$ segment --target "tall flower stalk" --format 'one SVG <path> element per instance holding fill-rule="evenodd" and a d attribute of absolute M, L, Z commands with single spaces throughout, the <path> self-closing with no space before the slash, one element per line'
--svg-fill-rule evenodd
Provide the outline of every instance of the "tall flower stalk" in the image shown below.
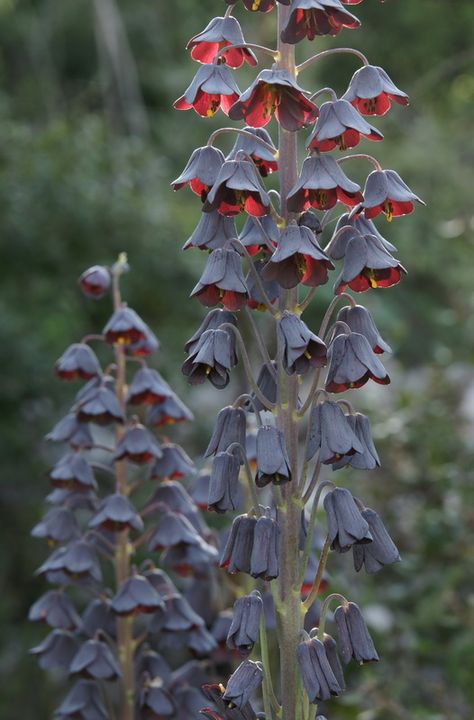
<path fill-rule="evenodd" d="M 203 203 L 201 222 L 185 246 L 210 251 L 203 274 L 191 295 L 205 306 L 214 307 L 186 347 L 189 356 L 182 369 L 193 385 L 209 381 L 219 389 L 226 387 L 239 353 L 250 385 L 246 403 L 240 398 L 227 410 L 229 417 L 241 407 L 256 419 L 256 453 L 243 445 L 240 421 L 223 429 L 221 411 L 214 431 L 223 439 L 214 458 L 213 476 L 218 476 L 221 495 L 230 499 L 219 511 L 245 511 L 235 517 L 220 563 L 231 573 L 244 572 L 256 578 L 262 594 L 271 593 L 276 612 L 276 644 L 279 649 L 279 667 L 270 664 L 265 614 L 260 614 L 260 651 L 255 660 L 245 659 L 224 685 L 206 690 L 218 709 L 211 717 L 235 717 L 236 709 L 248 718 L 255 713 L 248 701 L 252 691 L 262 685 L 262 701 L 266 719 L 312 720 L 320 703 L 344 692 L 344 680 L 340 661 L 371 662 L 379 659 L 358 606 L 337 592 L 324 595 L 326 567 L 332 552 L 353 552 L 355 568 L 374 572 L 399 559 L 398 551 L 378 515 L 347 490 L 319 477 L 323 465 L 371 470 L 380 465 L 367 418 L 353 408 L 351 393 L 371 380 L 383 385 L 391 382 L 379 356 L 391 350 L 380 335 L 369 312 L 350 295 L 397 284 L 406 271 L 393 254 L 397 251 L 371 221 L 383 213 L 388 220 L 411 212 L 418 199 L 394 170 L 383 170 L 375 158 L 365 153 L 344 154 L 362 141 L 380 141 L 384 136 L 366 119 L 385 114 L 393 102 L 405 106 L 409 100 L 381 67 L 372 66 L 362 53 L 349 47 L 324 50 L 296 66 L 295 45 L 300 41 L 359 27 L 359 20 L 347 9 L 358 0 L 242 0 L 246 10 L 256 13 L 277 9 L 275 49 L 246 43 L 234 14 L 241 3 L 229 0 L 225 17 L 214 18 L 205 30 L 189 42 L 193 58 L 203 63 L 185 94 L 175 102 L 176 109 L 190 109 L 207 119 L 220 109 L 232 119 L 247 122 L 244 128 L 224 127 L 212 133 L 206 146 L 195 150 L 183 173 L 172 183 L 176 191 L 188 183 Z M 325 56 L 351 53 L 362 63 L 341 99 L 330 86 L 311 93 L 298 85 L 304 71 Z M 257 320 L 251 322 L 262 363 L 258 375 L 251 366 L 237 316 L 245 307 L 247 315 L 266 309 L 275 337 L 267 347 Z M 325 284 L 336 263 L 341 264 L 332 298 L 316 335 L 301 319 L 319 287 Z M 273 57 L 273 66 L 263 71 L 242 95 L 230 69 L 241 67 L 245 57 L 232 55 L 238 49 L 263 58 Z M 236 504 L 236 472 L 222 472 L 222 455 L 233 455 L 245 464 L 239 480 L 248 485 L 247 508 Z M 353 159 L 373 165 L 364 190 L 344 173 Z M 233 648 L 238 624 L 256 621 L 256 603 L 250 601 L 243 621 L 241 605 L 234 607 L 234 632 L 227 638 Z M 298 132 L 312 125 L 306 144 L 308 155 L 300 169 L 297 160 Z M 267 191 L 261 179 L 277 169 L 280 192 Z M 227 157 L 213 145 L 234 132 L 235 144 Z M 328 610 L 338 602 L 334 617 L 338 643 L 328 634 Z M 274 115 L 278 125 L 277 144 L 264 128 Z M 325 527 L 318 560 L 314 557 L 319 523 Z M 338 207 L 343 210 L 331 235 L 328 231 Z M 321 523 L 317 512 L 322 499 L 327 521 Z M 330 98 L 320 106 L 315 103 L 323 94 Z M 247 658 L 250 645 L 242 644 L 242 654 Z M 236 222 L 241 214 L 247 220 L 239 228 Z M 255 460 L 255 477 L 247 459 Z"/>

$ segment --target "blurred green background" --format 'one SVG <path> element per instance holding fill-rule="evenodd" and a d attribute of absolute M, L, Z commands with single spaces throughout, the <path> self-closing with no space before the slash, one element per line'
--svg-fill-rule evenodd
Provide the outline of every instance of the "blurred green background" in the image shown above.
<path fill-rule="evenodd" d="M 47 720 L 59 689 L 25 653 L 45 632 L 24 622 L 29 607 L 44 588 L 32 575 L 46 551 L 28 532 L 40 516 L 53 452 L 41 439 L 67 407 L 73 391 L 54 379 L 51 365 L 69 343 L 101 328 L 109 313 L 107 302 L 89 303 L 79 295 L 75 278 L 90 264 L 112 262 L 120 250 L 128 250 L 132 271 L 124 283 L 129 302 L 157 332 L 165 348 L 158 367 L 198 414 L 196 428 L 172 434 L 184 440 L 188 453 L 200 454 L 223 396 L 207 390 L 186 390 L 179 371 L 183 344 L 203 316 L 202 308 L 187 298 L 204 263 L 204 254 L 180 252 L 199 217 L 199 201 L 186 190 L 174 196 L 169 187 L 195 146 L 204 144 L 210 130 L 222 123 L 222 115 L 207 123 L 192 113 L 174 113 L 171 102 L 184 91 L 195 69 L 184 51 L 185 42 L 224 9 L 224 0 L 0 0 L 0 240 L 1 244 L 0 347 L 2 373 L 0 425 L 1 478 L 0 713 L 2 720 Z M 474 715 L 474 287 L 473 212 L 474 10 L 471 0 L 393 0 L 384 4 L 369 0 L 354 9 L 364 28 L 313 44 L 316 48 L 353 44 L 386 70 L 413 99 L 409 109 L 396 108 L 376 124 L 387 136 L 383 145 L 363 144 L 387 166 L 393 166 L 429 206 L 410 217 L 378 226 L 397 247 L 410 275 L 397 288 L 372 294 L 369 300 L 379 326 L 394 349 L 392 387 L 360 392 L 355 402 L 370 413 L 383 465 L 379 473 L 347 475 L 352 489 L 380 511 L 400 547 L 404 562 L 372 578 L 337 575 L 338 587 L 350 586 L 370 621 L 384 662 L 351 675 L 349 693 L 329 711 L 329 718 L 360 720 L 471 720 Z M 342 93 L 355 67 L 353 57 L 326 60 L 299 80 L 308 89 L 330 84 Z M 237 10 L 248 40 L 272 44 L 275 17 L 250 14 Z M 315 328 L 328 292 L 307 316 Z M 349 175 L 362 181 L 367 167 L 354 164 Z M 236 76 L 242 91 L 252 75 L 241 69 Z M 305 43 L 297 48 L 301 58 L 313 48 Z M 343 557 L 337 568 L 347 571 L 350 561 Z"/>

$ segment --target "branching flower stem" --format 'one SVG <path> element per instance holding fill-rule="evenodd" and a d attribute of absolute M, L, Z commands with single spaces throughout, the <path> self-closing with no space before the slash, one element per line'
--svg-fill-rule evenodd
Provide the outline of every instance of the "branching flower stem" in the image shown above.
<path fill-rule="evenodd" d="M 279 152 L 271 145 L 262 139 L 246 130 L 232 127 L 222 127 L 224 128 L 219 128 L 212 132 L 208 139 L 207 144 L 208 146 L 212 146 L 217 138 L 218 137 L 223 134 L 227 134 L 231 133 L 238 134 L 251 139 L 277 157 Z"/>
<path fill-rule="evenodd" d="M 275 695 L 272 682 L 270 661 L 266 628 L 264 613 L 262 612 L 260 617 L 259 628 L 261 659 L 264 667 L 263 690 L 263 697 L 265 717 L 271 720 L 272 716 L 272 708 L 278 718 L 282 718 L 282 709 Z"/>
<path fill-rule="evenodd" d="M 298 74 L 305 70 L 316 62 L 328 56 L 340 54 L 352 54 L 358 57 L 362 61 L 364 65 L 369 65 L 369 62 L 366 56 L 361 52 L 352 48 L 332 48 L 327 50 L 321 51 L 297 66 L 296 70 Z"/>
<path fill-rule="evenodd" d="M 318 632 L 318 639 L 322 641 L 324 637 L 324 633 L 327 613 L 330 605 L 333 600 L 338 600 L 345 606 L 347 606 L 348 602 L 346 598 L 342 595 L 338 593 L 333 593 L 326 597 L 322 605 L 321 614 Z"/>
<path fill-rule="evenodd" d="M 320 558 L 316 576 L 309 594 L 303 603 L 303 608 L 305 612 L 309 609 L 317 598 L 329 554 L 330 548 L 330 542 L 328 538 L 326 538 Z"/>
<path fill-rule="evenodd" d="M 357 153 L 352 155 L 348 155 L 338 159 L 335 161 L 339 164 L 352 160 L 358 160 L 362 159 L 366 160 L 372 164 L 375 170 L 379 171 L 383 170 L 380 164 L 373 156 L 365 153 Z"/>

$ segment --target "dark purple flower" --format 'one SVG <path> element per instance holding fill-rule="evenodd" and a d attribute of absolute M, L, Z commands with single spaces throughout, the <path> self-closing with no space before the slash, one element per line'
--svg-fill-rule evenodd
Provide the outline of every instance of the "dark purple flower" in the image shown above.
<path fill-rule="evenodd" d="M 353 15 L 347 11 L 339 0 L 293 0 L 288 21 L 281 34 L 281 38 L 284 43 L 295 44 L 306 38 L 312 41 L 316 36 L 329 35 L 336 36 L 344 28 L 357 29 L 360 25 L 360 21 Z"/>
<path fill-rule="evenodd" d="M 345 605 L 340 606 L 335 610 L 334 619 L 338 629 L 338 635 L 342 658 L 345 664 L 349 663 L 351 658 L 361 665 L 368 662 L 378 661 L 379 657 L 375 648 L 360 610 L 357 604 L 350 602 Z"/>
<path fill-rule="evenodd" d="M 310 703 L 315 704 L 320 700 L 324 701 L 329 700 L 333 696 L 339 696 L 343 691 L 332 669 L 327 656 L 324 644 L 318 638 L 311 638 L 299 644 L 297 648 L 297 660 L 300 670 L 304 687 L 309 699 Z"/>
<path fill-rule="evenodd" d="M 185 577 L 195 573 L 201 574 L 207 571 L 210 565 L 215 565 L 218 554 L 215 548 L 203 540 L 198 536 L 199 540 L 198 544 L 181 543 L 168 549 L 162 554 L 161 559 L 163 566 L 171 569 L 179 575 Z"/>
<path fill-rule="evenodd" d="M 205 201 L 209 192 L 216 180 L 220 170 L 225 160 L 223 153 L 218 149 L 212 146 L 204 146 L 194 150 L 183 171 L 171 184 L 175 192 L 188 184 L 195 194 L 201 197 L 202 202 Z"/>
<path fill-rule="evenodd" d="M 280 236 L 280 232 L 275 222 L 270 214 L 258 219 L 262 227 L 250 216 L 245 222 L 239 237 L 240 242 L 246 247 L 248 253 L 252 256 L 261 251 L 267 252 L 271 252 L 272 246 L 276 247 Z M 267 242 L 267 237 L 270 242 L 270 248 Z M 265 235 L 265 237 L 262 232 L 262 228 Z"/>
<path fill-rule="evenodd" d="M 146 674 L 139 688 L 137 703 L 140 709 L 141 717 L 149 719 L 173 717 L 176 711 L 176 707 L 172 696 L 168 690 L 164 687 L 163 679 L 159 675 L 155 677 Z"/>
<path fill-rule="evenodd" d="M 249 660 L 244 660 L 233 673 L 229 679 L 223 697 L 226 702 L 236 706 L 242 710 L 249 700 L 252 693 L 255 689 L 259 687 L 263 679 L 262 663 Z"/>
<path fill-rule="evenodd" d="M 66 593 L 58 590 L 51 590 L 40 597 L 31 607 L 28 614 L 29 621 L 39 621 L 47 623 L 50 627 L 59 629 L 70 630 L 74 630 L 81 625 L 81 620 L 75 609 L 71 599 Z"/>
<path fill-rule="evenodd" d="M 81 454 L 77 452 L 73 452 L 63 456 L 52 469 L 49 473 L 53 487 L 78 491 L 97 490 L 98 488 L 91 466 Z"/>
<path fill-rule="evenodd" d="M 356 332 L 366 337 L 374 353 L 379 354 L 386 352 L 390 353 L 392 348 L 384 341 L 379 332 L 369 311 L 364 307 L 360 305 L 353 306 L 346 306 L 341 309 L 337 316 L 337 320 L 343 322 L 348 325 L 352 332 Z"/>
<path fill-rule="evenodd" d="M 184 488 L 181 483 L 171 480 L 164 480 L 158 484 L 157 488 L 146 504 L 145 508 L 151 512 L 151 508 L 159 509 L 166 505 L 167 510 L 184 515 L 199 534 L 208 534 L 208 529 L 199 513 L 193 499 Z M 158 508 L 155 507 L 159 504 Z"/>
<path fill-rule="evenodd" d="M 192 608 L 186 599 L 180 593 L 172 593 L 165 596 L 164 601 L 164 606 L 161 612 L 158 613 L 159 617 L 155 625 L 156 630 L 173 633 L 173 632 L 186 631 L 204 626 L 204 621 Z"/>
<path fill-rule="evenodd" d="M 162 451 L 157 441 L 150 431 L 142 424 L 137 422 L 127 428 L 119 440 L 113 457 L 116 462 L 125 459 L 136 464 L 145 464 L 162 457 Z"/>
<path fill-rule="evenodd" d="M 399 261 L 388 252 L 378 237 L 374 235 L 362 235 L 355 232 L 348 241 L 345 251 L 343 268 L 334 285 L 334 291 L 337 296 L 345 291 L 347 287 L 356 292 L 365 292 L 370 289 L 391 287 L 399 282 L 406 271 Z"/>
<path fill-rule="evenodd" d="M 161 457 L 156 460 L 152 468 L 150 475 L 150 479 L 169 479 L 180 478 L 193 473 L 195 469 L 194 464 L 185 452 L 179 445 L 172 443 L 164 443 L 160 448 L 162 453 Z"/>
<path fill-rule="evenodd" d="M 239 482 L 240 462 L 238 454 L 229 452 L 223 451 L 217 453 L 213 462 L 209 485 L 208 504 L 207 509 L 222 513 L 236 510 L 242 502 Z"/>
<path fill-rule="evenodd" d="M 240 159 L 225 161 L 203 207 L 204 213 L 216 210 L 223 215 L 232 216 L 245 212 L 252 216 L 261 217 L 270 213 L 270 199 L 261 181 L 254 163 L 249 160 Z"/>
<path fill-rule="evenodd" d="M 194 479 L 191 491 L 191 496 L 197 506 L 201 510 L 208 510 L 208 503 L 210 479 L 210 474 L 208 470 L 204 470 Z"/>
<path fill-rule="evenodd" d="M 249 701 L 242 709 L 235 707 L 230 707 L 223 699 L 225 689 L 221 683 L 212 685 L 206 684 L 202 686 L 202 691 L 206 698 L 210 700 L 215 707 L 212 708 L 208 707 L 201 709 L 200 713 L 210 720 L 257 720 L 257 717 Z"/>
<path fill-rule="evenodd" d="M 84 295 L 93 299 L 100 299 L 106 294 L 111 284 L 111 278 L 109 270 L 105 267 L 98 265 L 94 265 L 83 272 L 79 278 L 78 282 Z"/>
<path fill-rule="evenodd" d="M 280 284 L 275 280 L 268 280 L 262 275 L 267 263 L 264 259 L 253 261 L 255 271 L 258 275 L 262 284 L 269 302 L 272 305 L 280 298 Z M 266 302 L 253 274 L 250 270 L 245 280 L 249 295 L 249 299 L 247 300 L 247 304 L 250 308 L 264 312 L 267 308 Z"/>
<path fill-rule="evenodd" d="M 149 404 L 161 403 L 168 398 L 173 397 L 173 392 L 167 383 L 155 369 L 143 367 L 136 372 L 129 386 L 126 398 L 126 402 L 132 405 Z"/>
<path fill-rule="evenodd" d="M 102 331 L 106 341 L 110 344 L 130 345 L 139 342 L 145 338 L 148 328 L 135 311 L 125 305 L 114 312 Z"/>
<path fill-rule="evenodd" d="M 331 549 L 340 553 L 347 552 L 354 543 L 368 543 L 372 542 L 372 536 L 370 532 L 368 524 L 362 516 L 360 511 L 352 495 L 349 490 L 342 488 L 337 488 L 327 493 L 323 502 L 327 516 L 328 526 L 328 537 L 331 544 Z"/>
<path fill-rule="evenodd" d="M 186 242 L 182 249 L 187 249 L 191 247 L 197 247 L 202 250 L 213 250 L 224 247 L 229 241 L 237 237 L 237 231 L 234 218 L 223 215 L 216 210 L 209 212 L 203 212 L 198 224 L 192 234 Z"/>
<path fill-rule="evenodd" d="M 327 361 L 326 346 L 320 338 L 311 332 L 303 321 L 295 315 L 286 310 L 278 323 L 277 331 L 283 348 L 283 366 L 288 375 L 295 374 L 302 375 L 309 371 L 311 367 L 316 368 L 325 366 Z"/>
<path fill-rule="evenodd" d="M 374 170 L 367 178 L 364 190 L 364 198 L 362 206 L 366 218 L 370 220 L 381 213 L 385 214 L 388 221 L 391 221 L 393 217 L 397 217 L 409 214 L 414 211 L 414 201 L 424 205 L 424 202 L 416 195 L 411 190 L 395 171 L 391 170 Z"/>
<path fill-rule="evenodd" d="M 197 346 L 204 332 L 208 330 L 218 330 L 222 324 L 227 323 L 237 326 L 237 320 L 236 315 L 228 311 L 218 308 L 209 311 L 200 326 L 189 340 L 185 344 L 184 348 L 187 353 L 193 352 Z"/>
<path fill-rule="evenodd" d="M 250 573 L 250 564 L 254 539 L 254 532 L 257 521 L 257 517 L 246 515 L 238 515 L 233 521 L 226 545 L 223 551 L 220 563 L 220 567 L 225 567 L 230 574 L 241 572 Z"/>
<path fill-rule="evenodd" d="M 300 215 L 297 221 L 298 225 L 305 227 L 311 230 L 315 237 L 315 238 L 323 232 L 323 229 L 320 220 L 312 210 L 307 210 Z"/>
<path fill-rule="evenodd" d="M 50 545 L 54 545 L 57 543 L 67 543 L 80 537 L 80 529 L 74 514 L 68 508 L 55 507 L 48 511 L 41 521 L 34 526 L 31 532 L 32 537 L 47 539 Z"/>
<path fill-rule="evenodd" d="M 204 64 L 211 64 L 219 52 L 228 46 L 233 45 L 245 44 L 240 24 L 233 16 L 226 17 L 216 17 L 212 19 L 204 30 L 190 39 L 186 47 L 191 53 L 192 59 Z M 252 66 L 257 65 L 257 59 L 252 51 L 244 47 L 240 47 L 221 53 L 219 57 L 231 68 L 240 68 L 245 62 Z"/>
<path fill-rule="evenodd" d="M 74 686 L 63 701 L 57 710 L 54 716 L 55 720 L 65 720 L 71 718 L 82 720 L 108 720 L 109 716 L 104 703 L 100 687 L 94 681 L 88 680 L 79 680 Z"/>
<path fill-rule="evenodd" d="M 146 423 L 152 426 L 159 427 L 170 425 L 187 421 L 191 421 L 195 418 L 191 412 L 178 397 L 174 392 L 170 397 L 166 398 L 163 402 L 152 405 L 147 412 L 146 417 Z"/>
<path fill-rule="evenodd" d="M 61 357 L 55 362 L 55 371 L 57 375 L 63 379 L 68 380 L 80 379 L 87 380 L 101 375 L 101 370 L 98 359 L 92 349 L 86 343 L 75 343 L 68 347 Z"/>
<path fill-rule="evenodd" d="M 262 272 L 264 279 L 276 281 L 283 287 L 287 289 L 295 287 L 300 283 L 307 286 L 314 287 L 327 283 L 329 269 L 334 269 L 334 265 L 319 245 L 314 234 L 309 228 L 292 223 L 285 228 L 280 237 L 277 248 Z"/>
<path fill-rule="evenodd" d="M 82 645 L 73 658 L 70 664 L 69 671 L 72 674 L 79 674 L 84 677 L 93 679 L 104 680 L 115 680 L 121 676 L 121 670 L 115 657 L 106 643 L 99 639 L 90 639 Z"/>
<path fill-rule="evenodd" d="M 88 425 L 78 421 L 74 412 L 70 412 L 56 424 L 50 432 L 46 435 L 45 439 L 54 442 L 68 442 L 72 448 L 76 450 L 83 449 L 90 449 L 94 446 L 94 441 Z"/>
<path fill-rule="evenodd" d="M 263 425 L 258 428 L 256 444 L 256 471 L 255 482 L 258 488 L 264 487 L 270 483 L 279 485 L 291 481 L 291 472 L 289 460 L 282 431 L 275 427 L 267 425 Z"/>
<path fill-rule="evenodd" d="M 127 355 L 134 357 L 142 357 L 149 356 L 157 352 L 160 348 L 160 344 L 156 336 L 146 324 L 143 338 L 125 346 L 125 351 Z"/>
<path fill-rule="evenodd" d="M 367 219 L 363 213 L 350 218 L 348 213 L 344 213 L 339 218 L 335 228 L 333 237 L 325 250 L 332 259 L 338 260 L 344 258 L 347 247 L 352 238 L 359 235 L 367 236 L 372 235 L 378 239 L 385 250 L 390 253 L 397 253 L 397 248 L 389 242 L 380 234 L 372 221 Z"/>
<path fill-rule="evenodd" d="M 343 466 L 350 465 L 355 468 L 363 470 L 371 470 L 381 465 L 373 440 L 369 421 L 367 417 L 360 413 L 356 413 L 346 416 L 349 423 L 362 446 L 362 451 L 358 451 L 354 456 L 346 456 L 340 459 L 333 467 L 333 469 L 338 469 Z"/>
<path fill-rule="evenodd" d="M 248 595 L 239 598 L 234 604 L 231 624 L 228 630 L 226 642 L 227 646 L 232 649 L 237 649 L 243 657 L 247 657 L 251 652 L 259 636 L 259 625 L 261 614 L 263 610 L 263 602 L 260 594 L 256 589 Z"/>
<path fill-rule="evenodd" d="M 100 597 L 90 602 L 87 606 L 82 616 L 82 629 L 87 636 L 92 637 L 96 636 L 98 631 L 104 631 L 111 637 L 115 639 L 117 626 L 116 617 L 112 611 L 110 598 Z"/>
<path fill-rule="evenodd" d="M 135 574 L 123 582 L 120 586 L 118 591 L 112 600 L 111 605 L 112 609 L 117 615 L 126 616 L 145 613 L 146 614 L 152 613 L 163 607 L 164 603 L 161 597 L 147 579 L 143 575 Z"/>
<path fill-rule="evenodd" d="M 124 414 L 122 409 L 114 392 L 105 385 L 103 385 L 88 393 L 78 405 L 76 415 L 79 422 L 91 422 L 100 425 L 107 425 L 113 422 L 124 423 Z"/>
<path fill-rule="evenodd" d="M 191 297 L 195 297 L 202 304 L 209 308 L 221 302 L 227 310 L 238 310 L 245 304 L 248 297 L 248 293 L 243 274 L 239 255 L 234 249 L 217 249 L 210 254 L 200 280 L 191 293 Z"/>
<path fill-rule="evenodd" d="M 57 570 L 61 571 L 74 580 L 93 580 L 99 583 L 102 579 L 102 575 L 99 562 L 95 550 L 86 542 L 82 540 L 72 542 L 66 546 L 59 548 L 60 552 L 55 556 L 54 561 L 50 563 L 49 569 L 53 571 Z M 52 560 L 53 555 L 47 561 Z"/>
<path fill-rule="evenodd" d="M 366 65 L 356 71 L 352 77 L 347 90 L 342 99 L 347 100 L 363 115 L 383 115 L 389 110 L 392 102 L 406 106 L 409 102 L 408 96 L 396 87 L 385 71 L 381 67 Z"/>
<path fill-rule="evenodd" d="M 352 332 L 348 334 L 343 333 L 336 336 L 328 348 L 328 361 L 329 367 L 326 380 L 325 389 L 332 393 L 340 393 L 350 389 L 359 388 L 366 384 L 370 379 L 379 384 L 390 384 L 390 379 L 385 369 L 379 359 L 373 352 L 367 339 L 361 334 Z"/>
<path fill-rule="evenodd" d="M 255 578 L 260 578 L 267 581 L 277 578 L 279 573 L 278 558 L 279 530 L 278 524 L 270 515 L 269 509 L 265 509 L 265 514 L 258 517 L 254 530 L 253 541 L 253 545 L 250 560 L 250 575 Z"/>
<path fill-rule="evenodd" d="M 317 106 L 306 97 L 303 90 L 289 72 L 276 66 L 271 69 L 263 69 L 254 81 L 229 110 L 229 117 L 234 120 L 244 120 L 250 127 L 259 128 L 265 126 L 274 114 L 278 122 L 285 130 L 294 132 L 314 122 L 318 116 L 319 112 Z"/>
<path fill-rule="evenodd" d="M 119 532 L 127 528 L 135 530 L 139 532 L 143 530 L 143 522 L 136 509 L 128 498 L 118 493 L 114 493 L 106 497 L 101 503 L 96 514 L 92 518 L 89 522 L 89 527 L 94 528 L 100 528 L 115 532 Z"/>
<path fill-rule="evenodd" d="M 370 544 L 364 544 L 360 545 L 356 543 L 352 546 L 353 550 L 353 557 L 355 570 L 360 571 L 363 565 L 367 573 L 372 574 L 377 572 L 385 566 L 401 561 L 399 552 L 378 514 L 370 508 L 366 508 L 360 512 L 368 524 L 373 540 Z"/>
<path fill-rule="evenodd" d="M 78 640 L 72 633 L 66 630 L 59 629 L 55 629 L 45 638 L 41 644 L 31 649 L 29 652 L 38 657 L 38 664 L 44 670 L 50 670 L 59 669 L 63 670 L 67 669 L 78 648 Z"/>
<path fill-rule="evenodd" d="M 167 511 L 161 515 L 160 519 L 154 531 L 149 543 L 149 549 L 153 551 L 157 551 L 183 543 L 194 545 L 199 545 L 202 540 L 191 523 L 183 514 L 175 512 Z"/>
<path fill-rule="evenodd" d="M 339 659 L 336 642 L 331 636 L 325 633 L 323 639 L 323 643 L 325 650 L 327 659 L 337 681 L 342 690 L 345 690 L 345 682 L 342 667 Z"/>
<path fill-rule="evenodd" d="M 240 151 L 252 159 L 259 171 L 262 177 L 266 177 L 271 173 L 278 170 L 277 151 L 269 134 L 264 128 L 255 128 L 247 126 L 242 129 L 257 139 L 245 135 L 239 134 L 231 151 L 227 157 L 228 160 L 235 159 Z M 258 141 L 258 137 L 273 148 L 273 152 Z"/>
<path fill-rule="evenodd" d="M 340 405 L 330 400 L 314 405 L 311 411 L 309 423 L 310 427 L 309 439 L 306 458 L 311 459 L 319 449 L 319 461 L 323 464 L 333 464 L 345 456 L 352 456 L 355 452 L 363 452 L 363 447 L 354 432 Z"/>
<path fill-rule="evenodd" d="M 207 64 L 200 67 L 184 95 L 177 99 L 174 104 L 174 108 L 180 110 L 188 110 L 192 108 L 200 117 L 211 118 L 220 108 L 227 116 L 231 107 L 240 96 L 240 91 L 231 72 L 224 64 Z"/>
<path fill-rule="evenodd" d="M 226 387 L 230 379 L 229 375 L 230 369 L 237 363 L 237 357 L 235 353 L 235 340 L 232 334 L 225 330 L 210 330 L 204 332 L 182 367 L 183 374 L 187 377 L 190 384 L 202 384 L 207 378 L 218 390 Z"/>
<path fill-rule="evenodd" d="M 226 451 L 231 444 L 238 443 L 245 449 L 246 433 L 246 417 L 245 413 L 241 408 L 237 408 L 230 406 L 226 406 L 219 412 L 212 435 L 203 457 L 208 457 L 222 451 Z M 240 454 L 237 452 L 236 454 L 240 461 Z"/>
<path fill-rule="evenodd" d="M 350 180 L 341 169 L 333 157 L 326 156 L 311 156 L 305 159 L 301 171 L 300 176 L 288 195 L 287 204 L 289 212 L 301 212 L 312 207 L 319 210 L 328 210 L 335 206 L 338 201 L 348 206 L 352 207 L 363 202 L 363 196 L 360 190 L 360 186 Z"/>
<path fill-rule="evenodd" d="M 373 141 L 380 141 L 384 139 L 381 132 L 364 120 L 349 102 L 343 99 L 326 102 L 321 106 L 319 117 L 311 134 L 306 144 L 307 149 L 323 152 L 328 152 L 337 148 L 344 150 L 356 147 L 359 143 L 362 136 Z"/>

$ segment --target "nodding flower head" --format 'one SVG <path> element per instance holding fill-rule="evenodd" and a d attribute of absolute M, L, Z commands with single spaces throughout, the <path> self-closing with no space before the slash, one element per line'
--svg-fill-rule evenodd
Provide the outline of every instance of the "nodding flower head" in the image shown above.
<path fill-rule="evenodd" d="M 228 115 L 230 107 L 239 99 L 240 91 L 231 72 L 224 64 L 207 64 L 201 66 L 183 96 L 177 99 L 174 104 L 175 109 L 182 110 L 188 110 L 192 108 L 200 117 L 211 118 L 220 109 Z"/>
<path fill-rule="evenodd" d="M 390 109 L 392 102 L 406 106 L 409 102 L 408 95 L 396 87 L 386 72 L 379 66 L 365 65 L 354 73 L 346 92 L 342 97 L 353 105 L 363 115 L 383 115 Z"/>
<path fill-rule="evenodd" d="M 211 307 L 221 303 L 227 310 L 237 310 L 244 306 L 248 298 L 248 293 L 244 278 L 239 254 L 234 249 L 215 249 L 210 255 L 200 279 L 190 295 L 207 307 Z"/>
<path fill-rule="evenodd" d="M 94 265 L 83 272 L 79 278 L 78 282 L 82 291 L 85 296 L 94 299 L 101 299 L 107 292 L 111 284 L 111 278 L 110 271 L 105 266 Z"/>
<path fill-rule="evenodd" d="M 218 149 L 211 146 L 204 146 L 194 150 L 183 171 L 171 184 L 175 192 L 188 184 L 193 192 L 199 196 L 203 203 L 206 199 L 208 194 L 214 183 L 225 160 L 223 153 Z"/>
<path fill-rule="evenodd" d="M 231 217 L 240 213 L 245 212 L 252 216 L 261 217 L 270 213 L 270 199 L 260 180 L 257 169 L 252 161 L 239 159 L 235 160 L 229 160 L 224 163 L 204 205 L 204 212 L 210 212 L 216 210 L 222 214 Z"/>
<path fill-rule="evenodd" d="M 306 38 L 311 41 L 317 36 L 331 35 L 336 36 L 343 28 L 356 29 L 360 26 L 360 21 L 353 15 L 347 11 L 339 0 L 293 0 L 289 17 L 286 25 L 281 34 L 282 41 L 291 44 L 295 44 Z"/>
<path fill-rule="evenodd" d="M 402 216 L 413 212 L 414 208 L 414 201 L 424 205 L 424 202 L 417 196 L 411 190 L 395 171 L 391 170 L 374 170 L 367 178 L 364 193 L 364 199 L 362 206 L 365 212 L 365 217 L 370 220 L 383 212 L 389 222 L 392 218 Z"/>
<path fill-rule="evenodd" d="M 204 64 L 211 64 L 218 55 L 227 66 L 236 69 L 247 63 L 251 66 L 257 65 L 257 59 L 252 51 L 245 47 L 235 48 L 225 51 L 226 46 L 245 44 L 240 24 L 232 15 L 227 17 L 216 17 L 211 20 L 204 30 L 191 38 L 185 48 L 191 52 L 192 59 Z"/>
<path fill-rule="evenodd" d="M 326 156 L 310 157 L 305 159 L 301 171 L 300 176 L 288 195 L 287 204 L 289 212 L 301 212 L 312 207 L 319 210 L 329 210 L 339 202 L 351 207 L 360 204 L 363 200 L 363 196 L 360 190 L 360 186 L 350 180 L 341 169 L 334 158 Z"/>
<path fill-rule="evenodd" d="M 374 141 L 384 140 L 381 132 L 364 120 L 349 102 L 341 99 L 324 103 L 320 108 L 320 115 L 306 144 L 306 148 L 323 152 L 327 152 L 337 148 L 344 150 L 356 147 L 361 140 L 361 136 Z"/>

